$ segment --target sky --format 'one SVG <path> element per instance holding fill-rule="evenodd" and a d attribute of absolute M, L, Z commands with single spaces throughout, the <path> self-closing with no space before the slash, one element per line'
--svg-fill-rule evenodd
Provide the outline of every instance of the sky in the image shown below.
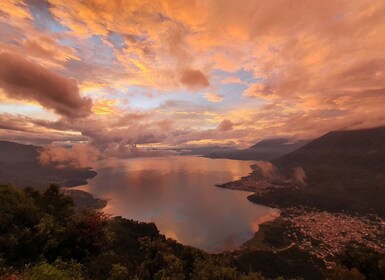
<path fill-rule="evenodd" d="M 331 130 L 363 128 L 385 125 L 385 0 L 330 0 L 318 1 L 308 0 L 98 0 L 1 0 L 0 5 L 0 139 L 42 145 L 67 144 L 85 144 L 102 153 L 129 156 L 160 149 L 211 146 L 248 147 L 265 138 L 287 137 L 293 140 L 315 138 Z"/>

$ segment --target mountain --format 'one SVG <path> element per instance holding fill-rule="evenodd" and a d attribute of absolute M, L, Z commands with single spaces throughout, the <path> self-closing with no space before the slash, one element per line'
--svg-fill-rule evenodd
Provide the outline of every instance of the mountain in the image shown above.
<path fill-rule="evenodd" d="M 385 127 L 356 130 L 336 131 L 330 132 L 316 139 L 293 152 L 283 156 L 273 162 L 277 165 L 289 165 L 295 162 L 302 163 L 312 163 L 315 161 L 336 159 L 344 162 L 348 160 L 354 162 L 349 162 L 349 164 L 354 163 L 366 168 L 376 164 L 376 162 L 370 162 L 369 166 L 367 162 L 361 161 L 363 159 L 379 159 L 385 152 Z"/>
<path fill-rule="evenodd" d="M 385 127 L 365 129 L 358 130 L 336 131 L 330 132 L 298 149 L 272 161 L 273 164 L 282 171 L 287 171 L 297 166 L 303 167 L 308 175 L 311 183 L 316 185 L 323 181 L 333 179 L 343 180 L 348 179 L 349 181 L 358 180 L 366 182 L 378 179 L 381 183 L 385 178 Z M 343 178 L 335 178 L 343 175 Z"/>
<path fill-rule="evenodd" d="M 212 151 L 204 155 L 210 158 L 224 158 L 242 160 L 271 160 L 293 151 L 301 147 L 311 140 L 300 140 L 293 142 L 288 139 L 282 138 L 277 138 L 275 139 L 267 139 L 263 140 L 252 146 L 246 149 L 239 150 L 237 149 L 231 149 L 219 151 Z"/>
<path fill-rule="evenodd" d="M 238 150 L 232 147 L 210 146 L 206 146 L 204 147 L 194 147 L 182 149 L 175 149 L 176 153 L 177 151 L 179 155 L 204 155 L 204 156 L 212 154 L 225 154 L 231 152 L 237 151 Z"/>
<path fill-rule="evenodd" d="M 286 189 L 276 190 L 270 193 L 270 201 L 278 201 L 288 206 L 299 204 L 330 210 L 342 210 L 364 212 L 374 212 L 385 217 L 385 205 L 383 201 L 385 194 L 385 127 L 367 129 L 338 131 L 330 132 L 292 152 L 273 160 L 273 165 L 283 174 L 289 177 L 295 167 L 302 167 L 306 175 L 307 187 L 296 191 L 291 191 Z M 254 196 L 253 200 L 259 200 Z"/>
<path fill-rule="evenodd" d="M 58 169 L 53 166 L 42 166 L 39 162 L 38 158 L 40 146 L 26 145 L 5 141 L 0 141 L 0 184 L 8 184 L 16 186 L 20 188 L 31 187 L 39 189 L 45 188 L 53 183 L 65 187 L 70 187 L 87 184 L 87 179 L 96 176 L 96 172 L 88 169 L 80 169 L 64 168 Z M 91 194 L 78 190 L 65 190 L 74 200 L 76 204 L 79 208 L 101 208 L 106 205 L 106 201 L 94 198 Z"/>
<path fill-rule="evenodd" d="M 17 143 L 6 141 L 0 141 L 0 162 L 17 162 L 30 161 L 36 159 L 39 153 L 38 152 L 38 147 L 37 146 L 29 145 L 25 145 Z"/>
<path fill-rule="evenodd" d="M 59 184 L 63 186 L 73 186 L 86 184 L 86 179 L 96 176 L 96 172 L 88 169 L 80 169 L 64 168 L 58 169 L 53 166 L 42 166 L 39 162 L 38 158 L 40 146 L 26 145 L 5 141 L 0 141 L 0 183 L 7 184 L 12 184 L 21 187 L 25 187 L 30 186 L 34 187 L 43 186 L 47 186 L 52 183 Z"/>

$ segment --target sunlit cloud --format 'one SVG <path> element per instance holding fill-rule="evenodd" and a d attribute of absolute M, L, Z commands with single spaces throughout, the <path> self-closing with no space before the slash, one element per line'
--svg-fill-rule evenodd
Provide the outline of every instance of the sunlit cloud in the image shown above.
<path fill-rule="evenodd" d="M 222 144 L 247 146 L 261 139 L 271 137 L 311 138 L 332 130 L 385 125 L 383 106 L 385 102 L 385 57 L 383 49 L 385 42 L 385 3 L 381 1 L 299 1 L 293 8 L 292 1 L 216 0 L 203 1 L 135 0 L 128 5 L 120 1 L 61 1 L 57 0 L 37 1 L 5 0 L 0 3 L 0 111 L 19 125 L 1 129 L 1 138 L 20 140 L 30 138 L 40 142 L 61 140 L 86 141 L 103 151 L 123 151 L 128 154 L 138 153 L 133 145 L 177 146 Z M 32 136 L 30 127 L 42 134 Z"/>
<path fill-rule="evenodd" d="M 207 100 L 211 102 L 216 103 L 220 102 L 225 98 L 223 97 L 225 96 L 214 93 L 207 93 L 204 95 Z"/>
<path fill-rule="evenodd" d="M 16 20 L 21 19 L 30 19 L 32 18 L 29 12 L 28 11 L 27 5 L 22 1 L 14 0 L 9 0 L 5 1 L 1 1 L 0 4 L 0 11 L 2 11 L 2 17 L 7 18 L 11 17 L 11 18 Z"/>
<path fill-rule="evenodd" d="M 240 77 L 231 76 L 221 80 L 221 83 L 226 84 L 243 84 L 246 83 L 239 78 Z"/>
<path fill-rule="evenodd" d="M 117 100 L 113 100 L 101 99 L 94 102 L 92 109 L 93 113 L 94 113 L 97 115 L 108 115 L 112 114 L 117 111 L 118 111 L 118 108 L 115 106 L 117 105 L 119 101 Z"/>

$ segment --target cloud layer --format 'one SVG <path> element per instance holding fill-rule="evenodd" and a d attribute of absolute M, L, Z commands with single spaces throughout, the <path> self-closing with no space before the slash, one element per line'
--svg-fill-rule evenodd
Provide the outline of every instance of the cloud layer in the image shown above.
<path fill-rule="evenodd" d="M 1 137 L 10 140 L 44 142 L 86 141 L 102 151 L 125 151 L 129 154 L 139 154 L 137 149 L 152 151 L 156 148 L 183 147 L 202 145 L 250 146 L 261 139 L 274 137 L 313 138 L 331 130 L 359 128 L 385 125 L 385 54 L 383 50 L 385 43 L 385 2 L 380 0 L 343 1 L 301 1 L 281 0 L 274 1 L 244 0 L 165 0 L 132 0 L 128 6 L 121 1 L 67 1 L 51 0 L 37 1 L 7 0 L 0 3 L 0 95 Z"/>

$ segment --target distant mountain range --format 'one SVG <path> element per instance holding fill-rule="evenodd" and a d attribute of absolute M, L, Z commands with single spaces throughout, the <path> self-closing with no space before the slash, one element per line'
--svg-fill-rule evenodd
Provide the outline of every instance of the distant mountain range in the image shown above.
<path fill-rule="evenodd" d="M 280 172 L 288 176 L 297 167 L 302 167 L 306 174 L 308 186 L 298 191 L 277 190 L 266 196 L 263 200 L 273 202 L 287 206 L 300 204 L 330 210 L 345 210 L 363 212 L 369 212 L 374 211 L 385 217 L 385 127 L 367 129 L 339 131 L 330 132 L 296 150 L 271 161 Z M 257 195 L 252 200 L 261 202 Z"/>
<path fill-rule="evenodd" d="M 271 160 L 291 152 L 301 147 L 310 142 L 310 140 L 304 140 L 290 141 L 289 139 L 281 138 L 277 138 L 275 139 L 269 139 L 263 140 L 252 146 L 246 149 L 241 150 L 232 148 L 223 148 L 222 150 L 218 149 L 213 151 L 206 151 L 203 155 L 210 158 L 224 158 L 242 160 Z"/>

